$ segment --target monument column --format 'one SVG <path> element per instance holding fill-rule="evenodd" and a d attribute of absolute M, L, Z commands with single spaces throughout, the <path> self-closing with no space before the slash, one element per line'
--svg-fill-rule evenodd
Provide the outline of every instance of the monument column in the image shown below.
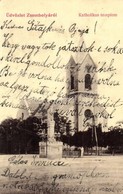
<path fill-rule="evenodd" d="M 53 105 L 51 105 L 47 111 L 47 119 L 48 129 L 47 133 L 48 137 L 47 135 L 48 139 L 49 142 L 55 141 L 54 134 L 55 134 L 54 129 L 55 124 L 54 117 L 53 109 Z"/>
<path fill-rule="evenodd" d="M 47 123 L 48 127 L 47 134 L 47 142 L 45 144 L 45 148 L 44 150 L 46 150 L 46 157 L 50 159 L 61 158 L 62 158 L 62 149 L 63 143 L 55 140 L 54 134 L 55 136 L 54 128 L 55 124 L 54 117 L 53 104 L 48 108 L 47 113 Z M 40 151 L 39 156 L 42 157 L 41 149 L 42 151 L 41 147 L 44 146 L 44 143 L 43 142 L 40 142 L 39 145 L 39 149 Z"/>

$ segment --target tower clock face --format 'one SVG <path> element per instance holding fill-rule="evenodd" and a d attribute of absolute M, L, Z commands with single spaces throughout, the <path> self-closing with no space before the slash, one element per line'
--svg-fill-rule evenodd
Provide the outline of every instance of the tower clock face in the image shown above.
<path fill-rule="evenodd" d="M 84 114 L 86 118 L 91 118 L 93 114 L 91 110 L 90 109 L 86 109 L 88 110 L 85 110 Z"/>

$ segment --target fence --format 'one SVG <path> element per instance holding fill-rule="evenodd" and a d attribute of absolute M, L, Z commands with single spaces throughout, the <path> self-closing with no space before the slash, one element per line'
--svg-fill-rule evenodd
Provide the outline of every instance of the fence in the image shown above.
<path fill-rule="evenodd" d="M 69 148 L 67 149 L 63 149 L 62 156 L 64 158 L 74 158 L 77 157 L 75 158 L 81 157 L 81 150 L 80 149 L 76 150 L 74 150 Z"/>

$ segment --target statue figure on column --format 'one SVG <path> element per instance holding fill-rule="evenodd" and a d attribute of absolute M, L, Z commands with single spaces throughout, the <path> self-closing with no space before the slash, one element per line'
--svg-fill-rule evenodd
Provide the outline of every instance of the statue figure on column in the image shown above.
<path fill-rule="evenodd" d="M 48 126 L 48 141 L 53 142 L 51 141 L 55 141 L 54 134 L 54 128 L 55 124 L 54 119 L 53 108 L 53 104 L 51 104 L 47 111 Z"/>

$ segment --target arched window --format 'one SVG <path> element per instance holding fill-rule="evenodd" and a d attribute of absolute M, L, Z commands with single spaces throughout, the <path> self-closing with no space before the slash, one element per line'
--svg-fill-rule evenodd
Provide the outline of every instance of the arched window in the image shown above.
<path fill-rule="evenodd" d="M 73 90 L 75 86 L 74 85 L 74 77 L 75 76 L 71 75 L 71 90 Z"/>
<path fill-rule="evenodd" d="M 92 68 L 92 65 L 87 64 L 85 67 L 85 72 L 90 73 Z"/>
<path fill-rule="evenodd" d="M 86 74 L 85 77 L 85 89 L 90 90 L 91 90 L 92 81 L 91 76 L 90 74 Z"/>
<path fill-rule="evenodd" d="M 88 119 L 92 117 L 93 115 L 92 111 L 90 109 L 86 109 L 84 113 L 85 117 Z"/>

